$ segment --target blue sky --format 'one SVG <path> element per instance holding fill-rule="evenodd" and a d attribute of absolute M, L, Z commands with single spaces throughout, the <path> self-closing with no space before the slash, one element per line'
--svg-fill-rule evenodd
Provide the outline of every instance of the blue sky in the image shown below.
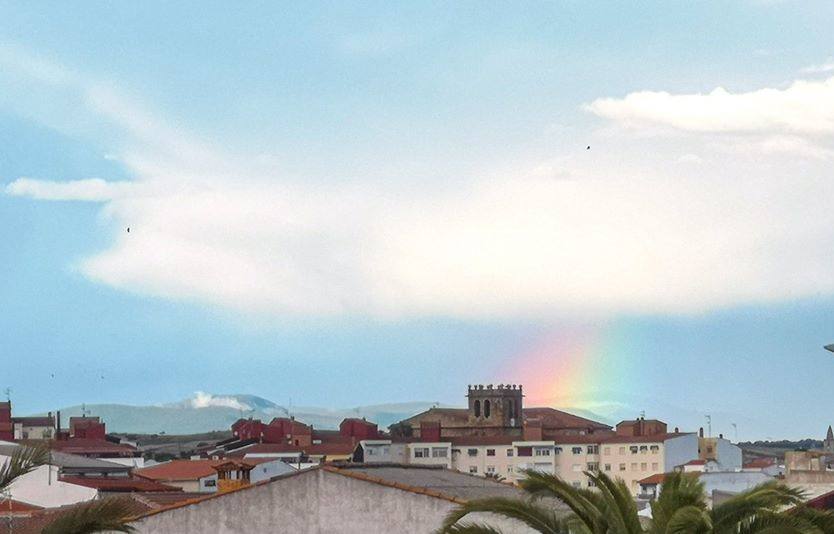
<path fill-rule="evenodd" d="M 414 400 L 460 403 L 466 384 L 490 380 L 537 339 L 582 328 L 625 331 L 630 350 L 606 356 L 630 367 L 628 376 L 588 382 L 589 396 L 695 425 L 707 411 L 741 423 L 740 437 L 823 435 L 834 399 L 822 345 L 834 339 L 834 220 L 830 170 L 834 154 L 834 6 L 829 2 L 741 1 L 731 2 L 374 3 L 222 4 L 65 5 L 0 2 L 0 295 L 0 354 L 18 411 L 40 411 L 83 402 L 159 403 L 201 392 L 257 394 L 279 402 L 331 406 Z M 557 399 L 560 404 L 581 406 L 587 399 Z M 616 385 L 615 390 L 591 391 L 599 382 Z"/>

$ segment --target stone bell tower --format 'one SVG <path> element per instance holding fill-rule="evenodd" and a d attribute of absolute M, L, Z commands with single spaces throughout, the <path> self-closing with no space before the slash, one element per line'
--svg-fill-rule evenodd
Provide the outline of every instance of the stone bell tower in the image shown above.
<path fill-rule="evenodd" d="M 480 427 L 522 428 L 523 393 L 521 385 L 500 385 L 495 386 L 491 384 L 486 386 L 482 385 L 470 385 L 468 389 L 468 421 L 470 426 Z"/>

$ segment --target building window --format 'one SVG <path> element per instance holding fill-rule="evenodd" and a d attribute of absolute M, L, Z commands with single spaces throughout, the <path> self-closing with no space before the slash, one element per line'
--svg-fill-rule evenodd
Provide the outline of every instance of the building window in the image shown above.
<path fill-rule="evenodd" d="M 626 448 L 624 447 L 619 447 L 619 454 L 621 455 L 625 454 L 626 450 Z"/>
<path fill-rule="evenodd" d="M 513 466 L 507 466 L 507 471 L 508 473 L 512 473 L 513 471 Z"/>
<path fill-rule="evenodd" d="M 636 471 L 638 466 L 639 465 L 635 462 L 633 462 L 632 464 L 631 462 L 630 468 L 632 471 Z"/>
<path fill-rule="evenodd" d="M 484 405 L 484 416 L 485 418 L 489 418 L 491 414 L 491 404 L 490 400 L 485 400 Z"/>
<path fill-rule="evenodd" d="M 210 479 L 204 481 L 204 487 L 216 487 L 216 480 L 212 479 Z"/>
<path fill-rule="evenodd" d="M 646 471 L 647 469 L 647 463 L 644 462 L 640 464 L 640 467 L 641 471 Z"/>
<path fill-rule="evenodd" d="M 572 454 L 577 455 L 581 454 L 582 452 L 582 447 L 572 447 Z"/>
<path fill-rule="evenodd" d="M 506 449 L 506 456 L 509 457 L 513 457 L 514 453 L 513 449 L 509 448 L 511 449 Z"/>
<path fill-rule="evenodd" d="M 593 455 L 599 454 L 599 447 L 596 445 L 591 445 L 587 446 L 587 454 L 595 454 Z"/>
<path fill-rule="evenodd" d="M 658 464 L 657 462 L 653 462 L 652 465 L 652 469 L 653 471 L 657 471 L 658 469 Z"/>
<path fill-rule="evenodd" d="M 495 472 L 495 466 L 487 466 L 486 469 L 486 473 L 489 474 L 494 474 Z"/>
<path fill-rule="evenodd" d="M 495 449 L 487 449 L 486 451 L 486 455 L 489 456 L 495 456 Z"/>
<path fill-rule="evenodd" d="M 604 469 L 606 472 L 610 472 L 611 470 L 611 464 L 604 464 Z"/>
<path fill-rule="evenodd" d="M 630 446 L 630 450 L 631 454 L 637 454 L 639 450 L 639 447 L 637 446 Z"/>
<path fill-rule="evenodd" d="M 590 487 L 595 487 L 596 485 L 594 481 L 590 479 L 587 480 L 587 485 L 590 489 Z"/>
<path fill-rule="evenodd" d="M 619 471 L 626 471 L 626 464 L 624 463 L 620 463 L 619 466 Z"/>
<path fill-rule="evenodd" d="M 481 409 L 481 405 L 480 400 L 475 400 L 474 403 L 474 413 L 475 417 L 480 417 Z"/>
<path fill-rule="evenodd" d="M 469 473 L 472 474 L 476 474 L 478 473 L 478 469 L 477 466 L 470 466 L 469 469 Z"/>
<path fill-rule="evenodd" d="M 573 464 L 572 467 L 572 471 L 575 472 L 580 472 L 582 471 L 582 467 L 581 464 Z"/>
<path fill-rule="evenodd" d="M 428 458 L 430 453 L 430 452 L 429 448 L 415 448 L 414 451 L 414 457 L 417 458 Z"/>
<path fill-rule="evenodd" d="M 542 447 L 539 447 L 535 448 L 535 456 L 550 456 L 552 451 L 548 448 Z"/>
<path fill-rule="evenodd" d="M 467 450 L 468 456 L 472 457 L 477 456 L 478 450 L 474 448 L 471 448 Z"/>
<path fill-rule="evenodd" d="M 444 458 L 448 457 L 448 450 L 445 448 L 439 447 L 441 448 L 432 448 L 432 457 L 437 458 Z"/>
<path fill-rule="evenodd" d="M 604 453 L 605 455 L 609 455 L 611 454 L 610 447 L 604 447 Z"/>
<path fill-rule="evenodd" d="M 641 453 L 646 453 L 648 451 L 648 447 L 644 445 L 642 446 L 640 446 L 639 449 Z"/>
<path fill-rule="evenodd" d="M 554 452 L 557 455 L 562 453 L 563 451 L 562 447 L 555 447 Z"/>
<path fill-rule="evenodd" d="M 653 454 L 657 454 L 659 451 L 659 446 L 657 445 L 651 445 L 650 448 L 651 453 Z"/>
<path fill-rule="evenodd" d="M 373 456 L 377 454 L 377 451 L 373 448 L 368 448 L 366 452 L 368 456 Z"/>
<path fill-rule="evenodd" d="M 532 447 L 518 447 L 518 456 L 521 457 L 528 457 L 532 456 Z"/>
<path fill-rule="evenodd" d="M 590 472 L 594 472 L 598 471 L 600 465 L 596 462 L 588 462 L 587 465 L 587 470 Z"/>

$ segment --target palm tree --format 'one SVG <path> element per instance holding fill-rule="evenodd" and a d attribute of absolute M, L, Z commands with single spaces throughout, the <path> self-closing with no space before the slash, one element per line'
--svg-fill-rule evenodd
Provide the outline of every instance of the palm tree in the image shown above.
<path fill-rule="evenodd" d="M 652 505 L 652 520 L 645 526 L 641 524 L 635 501 L 625 483 L 621 479 L 614 480 L 603 473 L 586 473 L 597 489 L 575 488 L 557 476 L 529 470 L 519 485 L 529 496 L 524 499 L 484 499 L 470 501 L 448 514 L 440 532 L 452 534 L 500 534 L 500 530 L 482 523 L 461 522 L 470 513 L 489 513 L 522 521 L 534 530 L 551 534 L 778 534 L 834 534 L 834 515 L 801 506 L 804 494 L 775 481 L 763 484 L 708 509 L 703 484 L 695 478 L 678 473 L 668 474 L 659 497 Z M 562 515 L 542 504 L 541 498 L 554 498 L 567 505 L 571 512 Z"/>
<path fill-rule="evenodd" d="M 119 532 L 130 533 L 136 530 L 127 523 L 133 513 L 129 499 L 123 498 L 110 498 L 101 500 L 91 501 L 75 507 L 70 511 L 62 514 L 42 530 L 42 534 L 88 534 L 102 532 Z"/>
<path fill-rule="evenodd" d="M 42 531 L 48 534 L 85 534 L 108 531 L 127 532 L 134 532 L 133 528 L 126 523 L 132 513 L 128 499 L 106 499 L 99 501 L 93 501 L 79 505 L 68 512 L 62 514 Z M 49 448 L 45 445 L 32 446 L 19 446 L 0 468 L 0 491 L 7 490 L 14 480 L 49 462 Z"/>
<path fill-rule="evenodd" d="M 30 447 L 25 447 L 21 446 L 16 449 L 11 456 L 0 468 L 0 491 L 5 491 L 15 479 L 32 471 L 38 467 L 48 462 L 48 450 L 46 446 Z"/>

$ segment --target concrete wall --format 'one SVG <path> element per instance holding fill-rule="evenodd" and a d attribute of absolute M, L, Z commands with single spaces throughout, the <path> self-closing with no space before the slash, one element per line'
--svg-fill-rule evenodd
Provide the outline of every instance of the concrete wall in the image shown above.
<path fill-rule="evenodd" d="M 761 472 L 705 472 L 700 475 L 699 479 L 704 485 L 706 494 L 711 497 L 714 491 L 726 493 L 739 493 L 745 491 L 763 483 L 773 480 L 773 478 Z"/>
<path fill-rule="evenodd" d="M 733 444 L 728 440 L 720 438 L 716 440 L 716 460 L 724 470 L 738 470 L 742 468 L 742 452 L 741 448 Z"/>
<path fill-rule="evenodd" d="M 149 516 L 132 524 L 140 534 L 169 534 L 279 532 L 299 534 L 337 533 L 344 534 L 364 534 L 371 532 L 422 534 L 431 534 L 440 526 L 445 515 L 457 505 L 452 502 L 351 478 L 317 469 L 207 500 L 199 503 Z M 493 518 L 487 518 L 493 526 L 500 527 L 505 534 L 533 534 L 532 530 L 521 524 Z"/>
<path fill-rule="evenodd" d="M 280 459 L 277 459 L 272 461 L 258 464 L 250 473 L 250 482 L 254 484 L 255 483 L 272 478 L 276 476 L 294 472 L 297 470 Z"/>
<path fill-rule="evenodd" d="M 675 467 L 686 464 L 690 461 L 699 459 L 699 439 L 697 434 L 687 434 L 668 439 L 664 443 L 664 472 L 669 472 L 673 471 Z"/>
<path fill-rule="evenodd" d="M 9 487 L 12 499 L 43 507 L 54 507 L 68 505 L 90 500 L 96 498 L 99 492 L 95 489 L 59 481 L 58 480 L 58 467 L 44 465 L 14 480 Z M 0 463 L 4 463 L 7 457 L 0 456 Z"/>

